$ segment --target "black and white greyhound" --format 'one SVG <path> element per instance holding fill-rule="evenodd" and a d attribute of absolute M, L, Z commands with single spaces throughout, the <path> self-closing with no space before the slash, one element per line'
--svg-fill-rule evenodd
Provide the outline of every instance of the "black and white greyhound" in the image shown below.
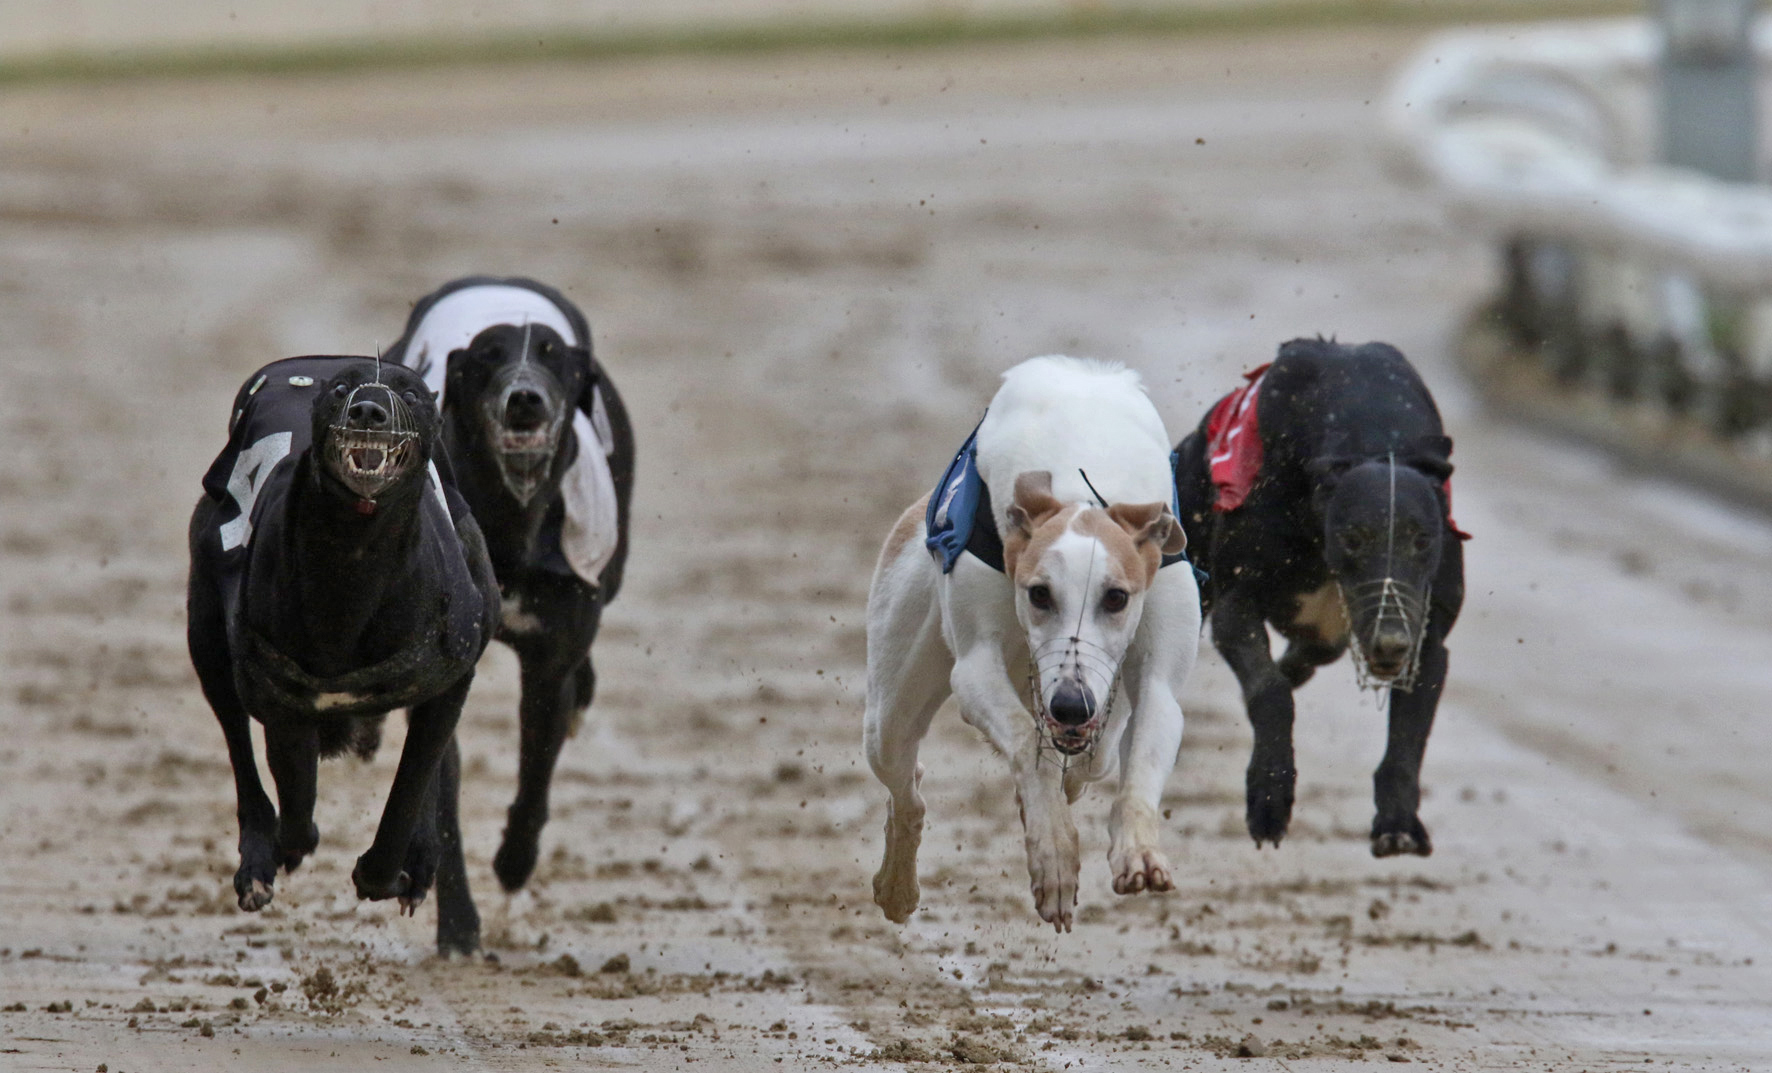
<path fill-rule="evenodd" d="M 469 892 L 457 815 L 459 757 L 454 734 L 479 656 L 490 641 L 500 599 L 484 543 L 467 506 L 436 464 L 439 423 L 429 391 L 415 372 L 363 357 L 303 357 L 274 362 L 253 375 L 236 396 L 227 446 L 210 469 L 189 527 L 188 643 L 196 674 L 224 732 L 237 789 L 241 864 L 233 881 L 241 909 L 255 911 L 270 903 L 278 867 L 293 871 L 320 841 L 314 818 L 318 760 L 351 750 L 367 758 L 379 743 L 381 719 L 393 708 L 408 708 L 407 737 L 374 841 L 351 875 L 361 899 L 398 898 L 404 912 L 415 912 L 434 882 L 439 890 L 438 947 L 445 954 L 476 949 L 480 923 Z M 257 774 L 248 717 L 261 721 L 280 809 L 272 805 Z"/>
<path fill-rule="evenodd" d="M 1246 780 L 1246 822 L 1255 843 L 1279 843 L 1287 830 L 1294 800 L 1293 691 L 1350 647 L 1362 684 L 1389 691 L 1389 742 L 1375 777 L 1376 816 L 1370 834 L 1373 855 L 1431 854 L 1433 845 L 1419 817 L 1419 771 L 1449 664 L 1445 641 L 1459 614 L 1464 594 L 1462 534 L 1450 520 L 1450 442 L 1426 385 L 1399 350 L 1382 343 L 1348 346 L 1320 339 L 1286 342 L 1272 364 L 1249 374 L 1249 383 L 1218 402 L 1174 454 L 1181 517 L 1197 560 L 1210 577 L 1203 593 L 1215 645 L 1237 675 L 1255 735 Z M 1289 643 L 1284 655 L 1274 661 L 1265 627 L 1270 623 Z"/>
<path fill-rule="evenodd" d="M 443 442 L 452 461 L 459 488 L 482 527 L 504 601 L 497 637 L 516 652 L 521 670 L 519 783 L 493 867 L 504 889 L 514 892 L 526 883 L 536 864 L 554 768 L 564 741 L 594 697 L 595 675 L 590 653 L 603 609 L 619 592 L 627 554 L 628 513 L 634 466 L 634 437 L 621 397 L 592 352 L 590 330 L 582 313 L 558 291 L 532 280 L 473 276 L 451 282 L 419 301 L 388 357 L 419 370 L 440 398 Z"/>

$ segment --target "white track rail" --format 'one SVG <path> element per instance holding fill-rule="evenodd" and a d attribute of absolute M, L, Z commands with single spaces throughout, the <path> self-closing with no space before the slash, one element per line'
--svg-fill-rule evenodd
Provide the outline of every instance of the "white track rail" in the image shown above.
<path fill-rule="evenodd" d="M 1772 292 L 1772 188 L 1722 182 L 1688 171 L 1651 164 L 1655 141 L 1654 96 L 1661 32 L 1648 20 L 1622 20 L 1449 33 L 1436 37 L 1398 77 L 1384 107 L 1388 141 L 1395 162 L 1404 173 L 1438 186 L 1461 218 L 1504 239 L 1527 235 L 1621 256 L 1691 275 L 1710 289 L 1746 296 Z M 1762 28 L 1755 41 L 1763 71 L 1772 61 L 1772 37 Z"/>

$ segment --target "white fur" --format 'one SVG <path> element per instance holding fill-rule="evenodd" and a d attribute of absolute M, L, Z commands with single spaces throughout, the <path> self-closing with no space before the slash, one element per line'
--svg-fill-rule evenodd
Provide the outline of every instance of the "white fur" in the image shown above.
<path fill-rule="evenodd" d="M 1062 932 L 1070 929 L 1077 892 L 1078 838 L 1068 809 L 1086 783 L 1119 774 L 1120 784 L 1110 814 L 1110 867 L 1118 893 L 1170 889 L 1171 868 L 1158 846 L 1161 793 L 1179 752 L 1184 718 L 1177 699 L 1195 660 L 1200 627 L 1199 593 L 1191 571 L 1185 564 L 1165 569 L 1126 613 L 1120 692 L 1095 747 L 1063 773 L 1024 699 L 1030 661 L 1027 600 L 1010 579 L 966 554 L 946 576 L 924 547 L 920 524 L 913 539 L 883 555 L 874 575 L 868 607 L 868 677 L 865 743 L 870 765 L 891 794 L 884 861 L 875 879 L 875 899 L 891 920 L 904 921 L 919 903 L 916 863 L 924 813 L 917 753 L 935 712 L 950 694 L 958 698 L 963 719 L 980 730 L 1010 763 L 1022 808 L 1033 896 L 1039 916 Z M 1044 356 L 1010 369 L 978 434 L 979 467 L 991 490 L 999 530 L 1006 533 L 1015 477 L 1022 472 L 1049 470 L 1059 501 L 1094 504 L 1078 467 L 1110 503 L 1171 502 L 1167 432 L 1133 372 L 1112 364 Z M 1087 598 L 1095 575 L 1087 565 L 1091 546 L 1100 555 L 1100 542 L 1073 531 L 1058 539 L 1038 566 L 1052 572 L 1061 597 Z"/>
<path fill-rule="evenodd" d="M 504 630 L 517 635 L 541 633 L 545 628 L 545 623 L 534 613 L 524 610 L 520 594 L 505 593 L 501 600 L 501 624 Z"/>
<path fill-rule="evenodd" d="M 1171 446 L 1163 421 L 1145 393 L 1138 373 L 1118 364 L 1058 355 L 1030 359 L 1008 371 L 979 429 L 977 438 L 979 470 L 990 490 L 997 523 L 1003 532 L 1016 478 L 1022 472 L 1045 470 L 1052 472 L 1053 495 L 1062 502 L 1095 503 L 1079 469 L 1109 503 L 1171 502 L 1174 494 L 1169 459 Z"/>

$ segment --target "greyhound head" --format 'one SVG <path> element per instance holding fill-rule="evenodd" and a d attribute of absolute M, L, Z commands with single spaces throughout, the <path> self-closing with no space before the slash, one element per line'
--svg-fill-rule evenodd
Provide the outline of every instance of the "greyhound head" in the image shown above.
<path fill-rule="evenodd" d="M 464 349 L 452 352 L 448 357 L 446 403 L 471 413 L 507 490 L 525 507 L 550 479 L 573 408 L 586 388 L 591 365 L 587 349 L 569 345 L 556 331 L 544 325 L 505 325 L 486 328 Z"/>
<path fill-rule="evenodd" d="M 1140 621 L 1145 595 L 1154 581 L 1163 556 L 1185 548 L 1186 534 L 1164 503 L 1115 504 L 1106 508 L 1062 503 L 1053 496 L 1050 472 L 1024 472 L 1017 477 L 1004 544 L 1005 569 L 1013 584 L 1017 616 L 1028 637 L 1033 666 L 1032 701 L 1045 730 L 1057 750 L 1072 756 L 1090 748 L 1102 728 L 1118 681 L 1120 667 Z"/>
<path fill-rule="evenodd" d="M 326 383 L 316 399 L 312 413 L 314 445 L 318 446 L 322 472 L 354 498 L 361 513 L 372 513 L 376 502 L 404 484 L 423 480 L 438 425 L 433 397 L 418 374 L 399 365 L 377 362 L 372 366 L 366 362 L 352 365 Z"/>
<path fill-rule="evenodd" d="M 1324 523 L 1324 557 L 1342 592 L 1353 636 L 1352 652 L 1362 680 L 1377 687 L 1410 688 L 1426 625 L 1429 589 L 1439 565 L 1448 528 L 1440 487 L 1452 471 L 1445 459 L 1400 459 L 1393 455 L 1385 458 L 1339 459 L 1316 464 L 1317 494 Z"/>

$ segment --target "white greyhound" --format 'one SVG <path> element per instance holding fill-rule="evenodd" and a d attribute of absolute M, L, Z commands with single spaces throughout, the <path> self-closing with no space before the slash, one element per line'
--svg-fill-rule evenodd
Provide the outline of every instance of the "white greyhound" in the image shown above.
<path fill-rule="evenodd" d="M 1061 932 L 1070 931 L 1077 895 L 1080 848 L 1069 808 L 1086 784 L 1120 772 L 1120 787 L 1111 811 L 1109 862 L 1117 894 L 1172 889 L 1171 867 L 1158 845 L 1161 794 L 1182 742 L 1183 714 L 1177 699 L 1195 660 L 1201 624 L 1199 591 L 1190 565 L 1159 569 L 1183 550 L 1187 537 L 1171 510 L 1174 488 L 1167 431 L 1135 372 L 1114 364 L 1049 355 L 1009 369 L 981 424 L 935 494 L 937 510 L 929 511 L 927 497 L 903 513 L 886 541 L 871 585 L 867 623 L 868 676 L 865 745 L 872 770 L 891 793 L 884 861 L 874 880 L 875 899 L 889 919 L 903 923 L 918 906 L 917 856 L 925 811 L 917 751 L 935 712 L 950 693 L 958 698 L 963 720 L 982 732 L 1011 765 L 1023 818 L 1033 900 L 1039 916 Z M 939 531 L 952 523 L 969 455 L 982 482 L 976 521 L 992 539 L 965 544 L 973 553 L 1001 534 L 1001 567 L 992 569 L 993 553 L 940 555 Z"/>

